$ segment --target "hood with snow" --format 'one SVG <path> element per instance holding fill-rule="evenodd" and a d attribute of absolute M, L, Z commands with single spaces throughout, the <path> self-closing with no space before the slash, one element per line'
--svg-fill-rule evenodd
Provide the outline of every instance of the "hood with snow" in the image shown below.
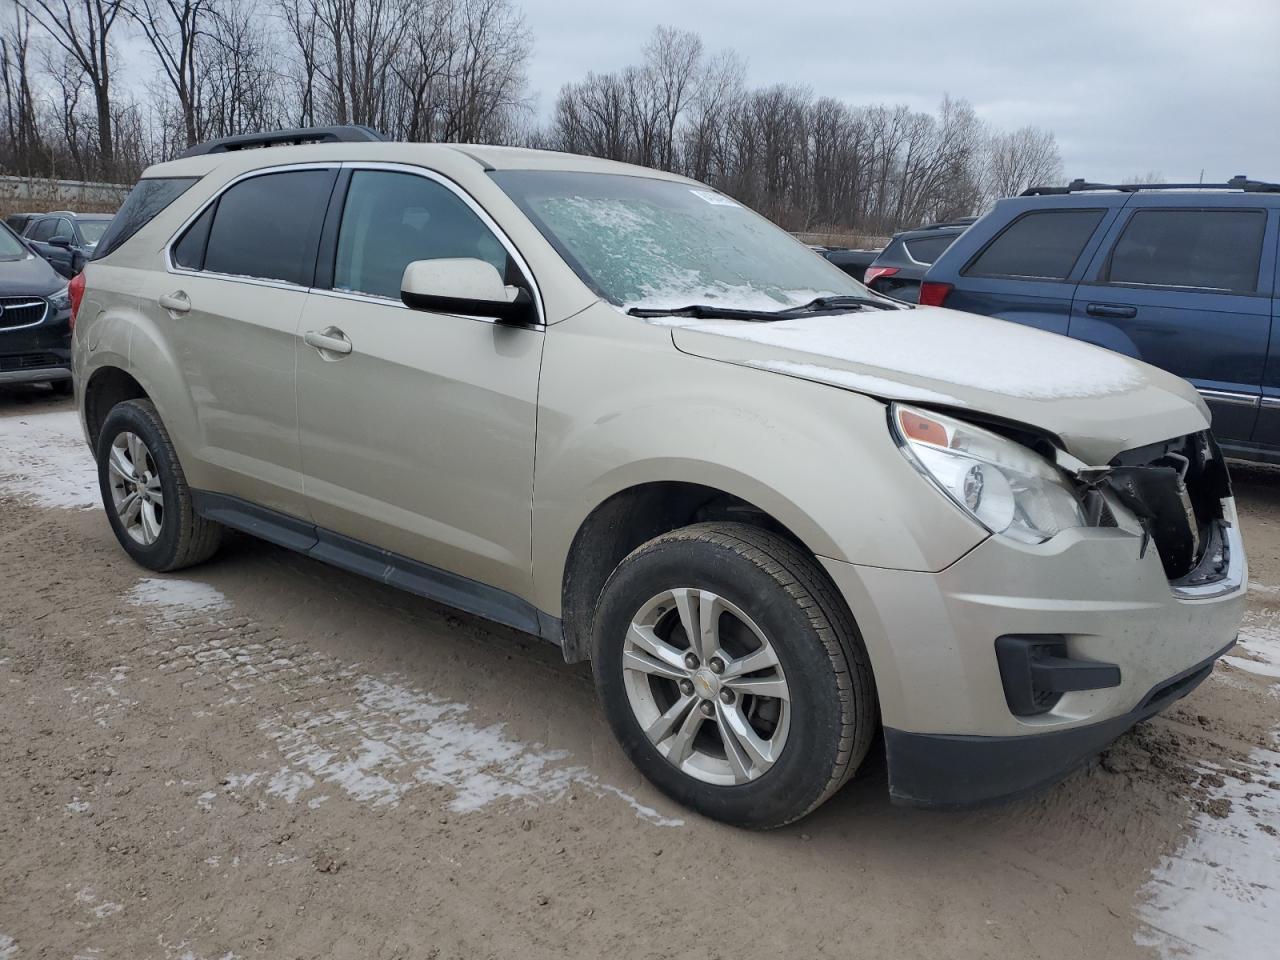
<path fill-rule="evenodd" d="M 1092 465 L 1102 465 L 1124 450 L 1206 429 L 1210 422 L 1207 408 L 1191 384 L 1158 368 L 1099 347 L 1007 321 L 935 307 L 891 311 L 869 310 L 833 315 L 817 315 L 767 322 L 663 318 L 660 322 L 671 327 L 675 347 L 688 354 L 828 384 L 882 399 L 983 413 L 1056 434 L 1070 453 Z"/>

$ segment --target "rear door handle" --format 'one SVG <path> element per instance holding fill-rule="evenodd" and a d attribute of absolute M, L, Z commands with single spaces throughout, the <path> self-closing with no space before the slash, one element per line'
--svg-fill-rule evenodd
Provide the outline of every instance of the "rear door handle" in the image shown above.
<path fill-rule="evenodd" d="M 184 291 L 179 290 L 171 294 L 160 296 L 157 301 L 159 306 L 173 314 L 185 314 L 191 310 L 191 302 Z"/>
<path fill-rule="evenodd" d="M 1091 316 L 1097 317 L 1122 319 L 1135 317 L 1137 313 L 1136 307 L 1109 304 L 1089 303 L 1086 307 L 1086 313 Z"/>
<path fill-rule="evenodd" d="M 341 330 L 335 327 L 329 327 L 322 331 L 307 331 L 304 335 L 304 342 L 323 353 L 346 355 L 352 353 L 352 343 Z"/>

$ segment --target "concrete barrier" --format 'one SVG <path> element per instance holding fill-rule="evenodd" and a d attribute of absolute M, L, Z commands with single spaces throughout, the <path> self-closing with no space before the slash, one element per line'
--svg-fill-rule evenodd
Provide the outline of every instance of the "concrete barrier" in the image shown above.
<path fill-rule="evenodd" d="M 55 179 L 46 179 L 9 176 L 0 176 L 0 204 L 12 211 L 21 206 L 37 210 L 64 209 L 78 210 L 91 207 L 100 210 L 118 208 L 131 188 L 130 185 Z"/>

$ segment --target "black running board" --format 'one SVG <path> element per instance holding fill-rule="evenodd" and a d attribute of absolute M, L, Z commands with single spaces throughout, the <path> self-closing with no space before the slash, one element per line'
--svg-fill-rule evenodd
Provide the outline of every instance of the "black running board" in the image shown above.
<path fill-rule="evenodd" d="M 562 622 L 512 593 L 391 552 L 233 496 L 198 490 L 192 492 L 194 511 L 201 516 L 348 571 L 562 645 Z"/>

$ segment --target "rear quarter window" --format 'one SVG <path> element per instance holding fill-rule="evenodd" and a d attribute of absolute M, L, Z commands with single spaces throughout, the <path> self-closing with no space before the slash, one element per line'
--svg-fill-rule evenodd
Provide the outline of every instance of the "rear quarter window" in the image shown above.
<path fill-rule="evenodd" d="M 197 182 L 198 178 L 147 178 L 140 180 L 131 191 L 99 242 L 91 259 L 96 260 L 101 259 L 117 249 Z"/>
<path fill-rule="evenodd" d="M 964 276 L 1062 280 L 1067 278 L 1084 248 L 1105 215 L 1105 209 L 1037 210 L 1021 215 L 1002 231 L 963 271 Z"/>
<path fill-rule="evenodd" d="M 911 258 L 921 264 L 932 264 L 951 244 L 959 234 L 946 234 L 935 237 L 928 237 L 905 241 L 906 247 Z"/>

